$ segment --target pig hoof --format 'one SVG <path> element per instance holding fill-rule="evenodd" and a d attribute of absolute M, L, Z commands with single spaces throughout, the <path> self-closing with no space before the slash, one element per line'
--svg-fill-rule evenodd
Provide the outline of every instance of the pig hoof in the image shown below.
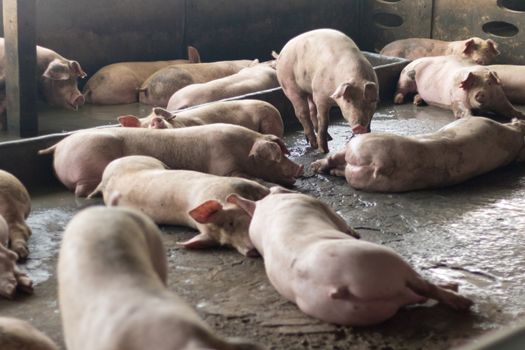
<path fill-rule="evenodd" d="M 454 298 L 447 303 L 449 306 L 456 310 L 466 310 L 470 308 L 473 304 L 473 301 L 465 297 L 459 295 L 455 295 L 455 298 Z"/>
<path fill-rule="evenodd" d="M 17 286 L 17 290 L 28 294 L 32 294 L 33 292 L 33 287 L 31 279 L 26 275 L 24 273 L 18 272 L 16 274 L 17 282 L 18 282 Z"/>
<path fill-rule="evenodd" d="M 397 104 L 402 104 L 404 100 L 404 95 L 400 93 L 397 93 L 394 98 L 394 103 Z"/>
<path fill-rule="evenodd" d="M 417 106 L 421 106 L 425 105 L 425 103 L 423 99 L 422 99 L 420 95 L 415 95 L 413 99 L 413 104 Z"/>
<path fill-rule="evenodd" d="M 18 258 L 17 260 L 24 260 L 28 258 L 29 252 L 27 245 L 25 242 L 14 242 L 11 247 L 11 250 L 17 254 Z"/>
<path fill-rule="evenodd" d="M 320 173 L 325 172 L 328 170 L 326 165 L 323 163 L 325 163 L 324 160 L 319 160 L 312 162 L 311 165 L 310 164 L 312 171 L 315 173 Z"/>

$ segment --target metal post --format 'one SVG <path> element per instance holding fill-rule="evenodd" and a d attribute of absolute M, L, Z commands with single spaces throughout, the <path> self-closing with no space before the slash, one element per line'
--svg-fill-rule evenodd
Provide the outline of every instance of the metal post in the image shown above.
<path fill-rule="evenodd" d="M 5 82 L 7 106 L 7 122 L 2 123 L 4 128 L 6 124 L 8 132 L 24 137 L 34 136 L 38 134 L 37 99 L 36 60 L 35 17 L 36 11 L 35 0 L 3 0 L 3 12 L 5 47 Z"/>

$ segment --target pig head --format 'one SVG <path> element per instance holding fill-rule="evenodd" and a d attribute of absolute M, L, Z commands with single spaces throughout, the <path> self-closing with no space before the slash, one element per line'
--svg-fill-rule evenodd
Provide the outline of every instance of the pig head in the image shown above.
<path fill-rule="evenodd" d="M 490 39 L 484 40 L 478 37 L 474 37 L 457 43 L 457 51 L 461 53 L 462 56 L 471 60 L 480 65 L 486 65 L 492 63 L 496 56 L 500 54 L 499 50 L 497 49 L 497 45 L 494 41 Z"/>
<path fill-rule="evenodd" d="M 186 126 L 180 122 L 176 119 L 176 115 L 163 108 L 159 107 L 156 107 L 151 110 L 153 111 L 147 117 L 143 118 L 139 118 L 133 115 L 125 115 L 118 117 L 118 121 L 122 127 L 137 127 L 157 129 L 179 128 Z"/>

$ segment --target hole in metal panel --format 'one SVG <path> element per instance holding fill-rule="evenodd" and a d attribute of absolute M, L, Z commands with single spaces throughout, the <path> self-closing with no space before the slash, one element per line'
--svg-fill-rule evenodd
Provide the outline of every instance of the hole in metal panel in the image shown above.
<path fill-rule="evenodd" d="M 509 10 L 519 12 L 525 12 L 525 1 L 521 0 L 498 0 L 497 3 L 499 7 Z"/>
<path fill-rule="evenodd" d="M 491 21 L 493 22 L 488 22 L 483 25 L 482 28 L 484 32 L 490 34 L 501 37 L 512 37 L 516 35 L 520 30 L 514 25 L 507 22 L 499 21 Z"/>
<path fill-rule="evenodd" d="M 402 25 L 404 21 L 401 17 L 395 14 L 382 12 L 374 14 L 373 19 L 374 23 L 379 26 L 383 27 L 390 28 L 398 27 Z"/>

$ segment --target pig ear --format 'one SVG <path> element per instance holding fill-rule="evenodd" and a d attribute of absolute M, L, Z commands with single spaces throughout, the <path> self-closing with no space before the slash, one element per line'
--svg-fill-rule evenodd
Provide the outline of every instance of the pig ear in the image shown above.
<path fill-rule="evenodd" d="M 68 80 L 70 77 L 70 69 L 68 64 L 63 61 L 56 59 L 50 62 L 46 70 L 44 71 L 43 76 L 52 80 Z"/>
<path fill-rule="evenodd" d="M 266 159 L 272 161 L 277 162 L 281 161 L 282 157 L 282 151 L 280 146 L 275 142 L 263 140 L 258 140 L 260 141 L 255 142 L 249 154 L 249 157 L 257 159 L 257 158 Z"/>
<path fill-rule="evenodd" d="M 270 193 L 272 194 L 289 193 L 298 193 L 298 192 L 290 190 L 280 186 L 274 186 L 270 188 Z"/>
<path fill-rule="evenodd" d="M 85 78 L 87 75 L 82 69 L 80 65 L 77 61 L 71 60 L 73 61 L 69 61 L 69 65 L 72 72 L 77 76 L 81 78 Z"/>
<path fill-rule="evenodd" d="M 222 205 L 216 200 L 208 200 L 197 207 L 189 211 L 189 215 L 196 221 L 202 224 L 206 224 L 212 221 L 211 218 L 214 214 L 222 210 Z"/>
<path fill-rule="evenodd" d="M 471 72 L 468 72 L 468 73 L 465 78 L 461 81 L 460 86 L 463 90 L 467 90 L 471 88 L 473 84 L 475 79 L 475 75 Z"/>
<path fill-rule="evenodd" d="M 260 63 L 259 59 L 255 59 L 247 66 L 250 67 L 254 66 Z"/>
<path fill-rule="evenodd" d="M 493 83 L 499 85 L 501 84 L 501 80 L 500 79 L 495 71 L 490 71 L 488 74 L 488 80 Z"/>
<path fill-rule="evenodd" d="M 467 54 L 474 50 L 475 46 L 475 40 L 472 38 L 465 41 L 464 46 L 463 53 L 466 54 Z"/>
<path fill-rule="evenodd" d="M 267 135 L 268 138 L 272 141 L 278 144 L 281 149 L 282 153 L 289 155 L 290 153 L 290 152 L 287 148 L 282 139 L 274 135 Z"/>
<path fill-rule="evenodd" d="M 182 242 L 178 242 L 177 244 L 189 249 L 202 249 L 214 247 L 218 245 L 218 242 L 217 242 L 211 238 L 208 234 L 204 233 L 199 233 L 199 234 L 186 241 Z"/>
<path fill-rule="evenodd" d="M 201 61 L 200 55 L 198 51 L 195 47 L 191 46 L 188 46 L 187 48 L 188 60 L 192 63 L 200 63 Z"/>
<path fill-rule="evenodd" d="M 160 107 L 156 107 L 154 108 L 153 109 L 153 113 L 156 115 L 161 117 L 166 120 L 170 120 L 176 117 L 172 113 L 165 109 Z"/>
<path fill-rule="evenodd" d="M 140 120 L 136 116 L 130 115 L 126 115 L 124 116 L 119 116 L 118 119 L 119 122 L 122 127 L 141 127 Z"/>
<path fill-rule="evenodd" d="M 335 91 L 330 97 L 333 99 L 335 99 L 343 97 L 346 99 L 350 99 L 351 95 L 352 83 L 350 82 L 340 84 Z"/>
<path fill-rule="evenodd" d="M 377 85 L 373 82 L 366 82 L 364 85 L 364 97 L 365 101 L 370 102 L 374 102 L 378 101 L 378 92 Z"/>
<path fill-rule="evenodd" d="M 240 196 L 237 194 L 233 193 L 229 195 L 228 195 L 226 199 L 227 202 L 238 206 L 246 212 L 252 217 L 255 210 L 256 204 L 255 202 Z"/>
<path fill-rule="evenodd" d="M 489 48 L 490 51 L 496 56 L 500 54 L 500 52 L 497 47 L 498 46 L 496 42 L 495 42 L 491 39 L 487 39 L 487 44 Z"/>

